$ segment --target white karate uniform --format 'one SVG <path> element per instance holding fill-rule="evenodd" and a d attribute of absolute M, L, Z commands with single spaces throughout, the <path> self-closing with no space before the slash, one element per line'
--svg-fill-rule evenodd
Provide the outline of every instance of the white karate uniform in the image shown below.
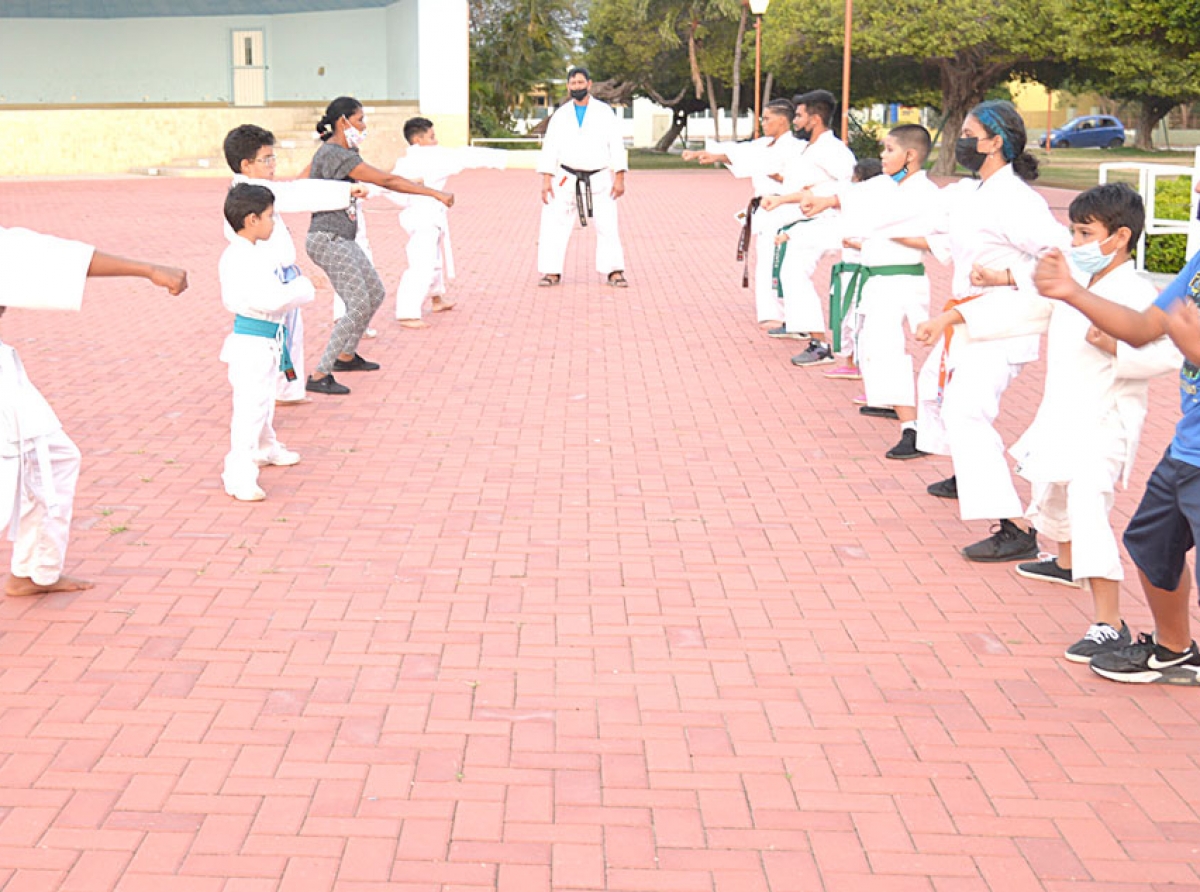
<path fill-rule="evenodd" d="M 591 178 L 594 216 L 587 221 L 596 231 L 596 271 L 605 276 L 625 269 L 625 260 L 619 234 L 617 204 L 611 195 L 615 174 L 628 170 L 628 155 L 616 115 L 610 105 L 590 96 L 582 124 L 578 123 L 574 101 L 569 101 L 555 111 L 549 122 L 538 160 L 537 172 L 552 175 L 553 198 L 541 208 L 538 250 L 538 271 L 544 275 L 562 275 L 569 241 L 578 220 L 576 201 L 576 177 L 564 169 L 564 165 L 578 171 L 597 171 Z"/>
<path fill-rule="evenodd" d="M 60 579 L 66 557 L 75 490 L 80 467 L 80 451 L 64 432 L 53 410 L 27 377 L 16 350 L 0 341 L 0 515 L 12 543 L 11 574 L 32 579 L 37 585 L 49 585 Z M 89 245 L 43 235 L 24 229 L 0 227 L 0 306 L 41 309 L 79 310 L 94 249 Z"/>
<path fill-rule="evenodd" d="M 858 311 L 857 360 L 862 371 L 865 393 L 869 406 L 916 406 L 914 366 L 903 327 L 906 320 L 912 329 L 929 318 L 929 280 L 924 274 L 870 277 L 864 286 Z M 843 230 L 849 237 L 863 237 L 861 264 L 867 267 L 921 264 L 924 251 L 899 244 L 894 238 L 927 236 L 941 193 L 922 170 L 908 175 L 899 186 L 888 176 L 877 176 L 863 183 L 849 185 L 839 191 Z"/>
<path fill-rule="evenodd" d="M 797 139 L 790 131 L 776 138 L 766 136 L 744 143 L 708 142 L 705 149 L 711 153 L 723 155 L 729 159 L 727 168 L 735 178 L 751 180 L 754 198 L 782 195 L 797 191 L 806 186 L 797 175 L 801 172 L 799 162 L 807 143 Z M 783 304 L 774 286 L 773 275 L 775 240 L 780 228 L 802 218 L 798 204 L 784 204 L 770 211 L 760 208 L 754 212 L 751 223 L 753 261 L 756 316 L 758 323 L 783 319 Z"/>
<path fill-rule="evenodd" d="M 231 332 L 225 340 L 220 357 L 228 366 L 228 376 L 233 391 L 230 439 L 230 450 L 225 459 L 222 477 L 226 492 L 231 495 L 244 494 L 257 486 L 259 465 L 268 463 L 285 449 L 276 437 L 272 423 L 275 407 L 276 381 L 280 373 L 281 339 Z M 276 251 L 265 243 L 255 244 L 236 234 L 220 258 L 219 271 L 223 305 L 232 313 L 277 324 L 282 322 L 289 311 L 313 299 L 314 289 L 310 279 L 300 276 L 285 284 L 282 280 Z"/>
<path fill-rule="evenodd" d="M 420 319 L 425 298 L 446 295 L 449 282 L 456 278 L 446 206 L 435 198 L 388 191 L 388 197 L 402 208 L 398 221 L 409 237 L 406 249 L 408 265 L 397 289 L 396 319 Z M 453 147 L 408 145 L 407 154 L 396 162 L 393 173 L 442 192 L 449 178 L 467 169 L 482 168 L 503 169 L 507 167 L 508 153 L 502 150 L 467 147 Z"/>
<path fill-rule="evenodd" d="M 826 331 L 824 303 L 813 282 L 813 276 L 823 256 L 841 247 L 842 230 L 837 224 L 838 212 L 832 209 L 820 215 L 810 223 L 793 227 L 788 233 L 801 236 L 791 240 L 780 271 L 785 326 L 789 331 L 806 332 Z M 813 141 L 806 143 L 795 170 L 789 171 L 788 184 L 789 192 L 808 187 L 818 194 L 830 194 L 841 184 L 850 184 L 856 160 L 850 149 L 831 131 L 825 131 Z"/>
<path fill-rule="evenodd" d="M 281 214 L 295 212 L 315 212 L 343 209 L 350 204 L 350 183 L 338 181 L 308 179 L 289 181 L 254 179 L 239 174 L 233 177 L 234 184 L 242 183 L 263 186 L 271 190 L 275 197 L 275 226 L 271 236 L 263 245 L 275 255 L 280 266 L 295 265 L 297 256 L 294 241 Z M 281 372 L 278 377 L 276 399 L 286 402 L 295 402 L 305 399 L 304 331 L 302 313 L 298 307 L 287 313 L 284 322 L 287 332 L 287 342 L 295 372 L 295 379 L 289 381 Z M 231 241 L 238 237 L 226 221 L 224 225 L 226 238 Z"/>
<path fill-rule="evenodd" d="M 1034 527 L 1054 541 L 1072 543 L 1072 567 L 1075 578 L 1123 579 L 1120 551 L 1108 518 L 1118 481 L 1127 487 L 1147 410 L 1149 379 L 1177 371 L 1183 359 L 1175 345 L 1165 336 L 1138 349 L 1118 340 L 1115 357 L 1085 341 L 1091 322 L 1075 308 L 1057 301 L 1045 301 L 1036 313 L 1015 319 L 999 305 L 979 307 L 969 325 L 974 338 L 992 338 L 1047 331 L 1047 370 L 1043 397 L 1033 423 L 1009 451 L 1018 462 L 1017 472 L 1032 483 L 1033 497 L 1026 516 Z M 1140 311 L 1155 301 L 1158 289 L 1138 274 L 1130 260 L 1089 287 L 1094 294 Z M 1076 279 L 1087 288 L 1089 276 L 1076 270 Z"/>
<path fill-rule="evenodd" d="M 1053 216 L 1044 199 L 1014 173 L 1010 164 L 984 180 L 964 179 L 941 190 L 941 206 L 928 241 L 935 257 L 953 260 L 952 293 L 955 299 L 976 298 L 957 307 L 967 323 L 955 325 L 945 366 L 948 377 L 939 403 L 939 374 L 944 350 L 935 344 L 918 378 L 918 449 L 951 456 L 957 481 L 960 515 L 963 520 L 999 519 L 1021 517 L 1024 508 L 1012 482 L 1002 439 L 994 427 L 1002 395 L 1024 365 L 1038 357 L 1039 336 L 1035 334 L 976 342 L 969 333 L 972 315 L 997 304 L 1015 320 L 1038 312 L 1043 301 L 1031 282 L 1037 258 L 1052 246 L 1069 251 L 1069 233 Z M 1018 287 L 977 287 L 968 280 L 975 262 L 989 269 L 1010 269 Z"/>

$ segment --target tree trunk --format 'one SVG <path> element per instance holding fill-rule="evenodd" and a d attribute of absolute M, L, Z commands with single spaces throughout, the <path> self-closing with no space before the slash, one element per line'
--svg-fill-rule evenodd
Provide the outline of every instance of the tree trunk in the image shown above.
<path fill-rule="evenodd" d="M 741 73 L 743 47 L 748 15 L 748 7 L 743 4 L 739 22 L 735 44 L 732 77 L 731 83 L 732 87 L 731 109 L 732 121 L 732 139 L 736 142 L 738 138 L 738 120 L 740 115 Z"/>
<path fill-rule="evenodd" d="M 973 58 L 969 50 L 957 54 L 954 58 L 937 60 L 939 70 L 943 102 L 943 118 L 941 146 L 937 160 L 931 172 L 935 175 L 944 176 L 952 175 L 955 169 L 955 158 L 954 147 L 966 117 L 972 107 L 983 100 L 988 89 L 1001 81 L 1009 69 L 1008 65 L 988 64 Z"/>
<path fill-rule="evenodd" d="M 711 74 L 706 74 L 706 82 L 710 112 L 713 120 L 714 135 L 714 139 L 719 142 L 720 141 L 719 118 L 719 108 Z"/>
<path fill-rule="evenodd" d="M 687 123 L 688 113 L 680 108 L 672 108 L 672 123 L 669 129 L 655 146 L 653 151 L 664 153 L 668 151 L 683 131 Z"/>
<path fill-rule="evenodd" d="M 1163 119 L 1177 103 L 1161 98 L 1146 98 L 1137 103 L 1137 124 L 1136 147 L 1146 150 L 1153 150 L 1153 130 Z"/>
<path fill-rule="evenodd" d="M 773 81 L 773 73 L 767 72 L 763 89 L 763 101 L 764 107 L 769 104 L 772 99 Z"/>

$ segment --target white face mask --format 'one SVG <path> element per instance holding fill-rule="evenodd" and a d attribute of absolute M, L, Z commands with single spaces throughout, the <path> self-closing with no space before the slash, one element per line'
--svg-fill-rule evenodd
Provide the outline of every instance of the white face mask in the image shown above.
<path fill-rule="evenodd" d="M 1107 239 L 1087 243 L 1072 248 L 1070 253 L 1071 261 L 1082 271 L 1090 275 L 1094 275 L 1106 269 L 1112 261 L 1115 253 L 1105 254 L 1100 247 Z"/>
<path fill-rule="evenodd" d="M 347 123 L 344 133 L 347 144 L 349 148 L 356 148 L 362 144 L 366 137 L 366 129 L 360 130 Z"/>

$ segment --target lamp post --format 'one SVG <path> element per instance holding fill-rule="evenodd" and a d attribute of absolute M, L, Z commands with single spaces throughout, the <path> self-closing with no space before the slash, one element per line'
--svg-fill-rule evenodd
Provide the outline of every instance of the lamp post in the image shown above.
<path fill-rule="evenodd" d="M 761 116 L 762 112 L 761 101 L 761 66 L 762 18 L 769 6 L 771 0 L 748 0 L 748 5 L 752 14 L 756 15 L 755 26 L 756 43 L 755 64 L 755 108 L 754 137 L 758 138 L 761 134 Z"/>
<path fill-rule="evenodd" d="M 848 144 L 849 111 L 851 63 L 851 36 L 853 12 L 853 0 L 845 0 L 844 40 L 843 57 L 842 90 L 842 105 L 841 138 L 844 144 Z"/>

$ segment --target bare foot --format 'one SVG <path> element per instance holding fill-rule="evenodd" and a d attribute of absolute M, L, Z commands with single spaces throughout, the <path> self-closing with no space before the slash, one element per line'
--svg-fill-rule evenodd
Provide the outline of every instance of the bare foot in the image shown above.
<path fill-rule="evenodd" d="M 432 312 L 444 312 L 452 310 L 455 308 L 456 304 L 445 300 L 439 297 L 434 297 L 431 302 L 432 306 Z"/>
<path fill-rule="evenodd" d="M 399 319 L 398 322 L 402 327 L 413 329 L 421 329 L 429 327 L 429 324 L 420 319 Z"/>
<path fill-rule="evenodd" d="M 7 596 L 14 597 L 34 596 L 53 593 L 80 591 L 94 587 L 94 583 L 90 581 L 65 575 L 60 576 L 55 582 L 43 585 L 34 582 L 31 578 L 9 575 L 5 585 L 4 592 Z"/>

